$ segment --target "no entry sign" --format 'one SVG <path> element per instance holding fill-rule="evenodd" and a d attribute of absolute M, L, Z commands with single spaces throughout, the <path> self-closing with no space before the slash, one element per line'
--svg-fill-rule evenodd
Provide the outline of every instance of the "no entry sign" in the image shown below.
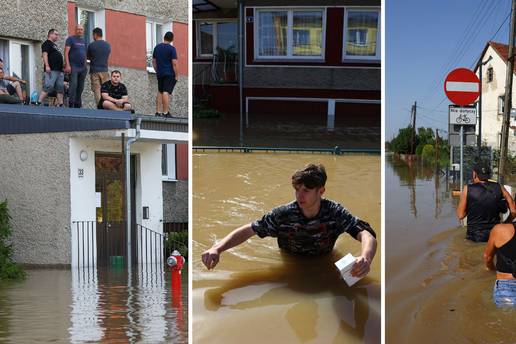
<path fill-rule="evenodd" d="M 462 106 L 472 104 L 478 98 L 480 90 L 480 81 L 474 72 L 465 68 L 458 68 L 449 73 L 446 78 L 444 84 L 444 88 L 446 95 L 454 104 Z"/>

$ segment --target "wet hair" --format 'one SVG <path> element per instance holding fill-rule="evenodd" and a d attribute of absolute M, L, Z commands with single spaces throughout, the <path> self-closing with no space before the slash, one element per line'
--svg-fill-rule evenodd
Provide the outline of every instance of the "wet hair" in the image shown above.
<path fill-rule="evenodd" d="M 170 31 L 169 31 L 167 32 L 166 32 L 164 36 L 164 40 L 168 42 L 172 42 L 174 38 L 174 34 Z"/>
<path fill-rule="evenodd" d="M 492 177 L 491 176 L 491 170 L 488 164 L 481 162 L 479 162 L 473 166 L 473 170 L 476 174 L 479 179 L 483 181 L 487 180 Z"/>
<path fill-rule="evenodd" d="M 95 28 L 94 28 L 92 32 L 93 34 L 98 36 L 101 37 L 103 36 L 103 32 L 101 28 L 97 27 Z"/>
<path fill-rule="evenodd" d="M 294 187 L 302 185 L 309 189 L 319 188 L 324 187 L 327 179 L 326 171 L 322 164 L 314 165 L 316 164 L 308 164 L 302 169 L 295 172 L 292 176 L 292 184 Z"/>
<path fill-rule="evenodd" d="M 51 35 L 52 34 L 58 30 L 55 29 L 50 29 L 48 32 L 47 37 Z"/>
<path fill-rule="evenodd" d="M 116 73 L 120 75 L 121 77 L 122 75 L 122 73 L 118 70 L 114 70 L 111 72 L 111 76 Z"/>

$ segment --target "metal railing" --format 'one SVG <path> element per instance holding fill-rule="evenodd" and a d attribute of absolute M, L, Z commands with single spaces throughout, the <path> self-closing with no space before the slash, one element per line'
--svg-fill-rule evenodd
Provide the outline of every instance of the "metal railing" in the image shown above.
<path fill-rule="evenodd" d="M 240 147 L 218 146 L 193 146 L 192 148 L 194 152 L 204 152 L 208 151 L 226 152 L 249 153 L 254 152 L 277 153 L 311 153 L 340 155 L 347 154 L 369 154 L 376 155 L 381 153 L 381 149 L 375 149 L 359 148 L 355 149 L 351 148 L 342 148 L 338 147 L 332 148 L 302 148 L 260 147 Z"/>
<path fill-rule="evenodd" d="M 156 264 L 163 265 L 163 247 L 165 238 L 163 234 L 154 231 L 150 229 L 139 224 L 136 225 L 137 231 L 136 233 L 137 241 L 138 263 L 142 264 Z"/>
<path fill-rule="evenodd" d="M 94 221 L 72 221 L 72 235 L 76 234 L 75 235 L 75 245 L 72 246 L 72 250 L 76 253 L 76 259 L 72 263 L 72 264 L 76 262 L 78 267 L 92 266 L 96 266 L 96 238 L 95 240 L 96 222 Z"/>

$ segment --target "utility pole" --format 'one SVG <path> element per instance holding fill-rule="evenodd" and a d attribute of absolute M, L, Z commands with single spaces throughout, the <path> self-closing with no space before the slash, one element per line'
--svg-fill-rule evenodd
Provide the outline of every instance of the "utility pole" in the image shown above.
<path fill-rule="evenodd" d="M 436 169 L 436 173 L 439 174 L 439 160 L 440 156 L 439 147 L 439 129 L 436 129 L 435 147 L 435 151 Z"/>
<path fill-rule="evenodd" d="M 417 106 L 417 102 L 415 101 L 413 106 L 412 107 L 412 128 L 411 147 L 411 154 L 415 154 L 415 145 L 416 129 L 415 124 L 416 126 L 416 116 Z"/>
<path fill-rule="evenodd" d="M 506 166 L 508 151 L 508 139 L 510 120 L 510 114 L 512 106 L 512 87 L 513 79 L 514 57 L 515 29 L 516 31 L 516 0 L 512 0 L 511 25 L 509 42 L 508 53 L 508 60 L 506 74 L 505 96 L 504 103 L 504 109 L 502 131 L 502 137 L 500 158 L 499 167 L 499 183 L 503 184 L 506 173 Z"/>

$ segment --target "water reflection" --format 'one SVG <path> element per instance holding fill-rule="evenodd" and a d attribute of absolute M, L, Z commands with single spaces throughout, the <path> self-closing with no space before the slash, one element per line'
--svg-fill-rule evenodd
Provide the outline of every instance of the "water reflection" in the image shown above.
<path fill-rule="evenodd" d="M 72 296 L 73 300 L 71 315 L 72 326 L 69 330 L 71 341 L 75 343 L 87 341 L 115 342 L 142 341 L 156 343 L 165 342 L 173 338 L 175 343 L 187 343 L 186 325 L 183 312 L 181 290 L 172 291 L 167 281 L 167 274 L 158 270 L 155 266 L 143 265 L 129 273 L 124 269 L 73 269 L 72 274 Z"/>
<path fill-rule="evenodd" d="M 386 245 L 386 341 L 394 343 L 403 342 L 421 342 L 428 338 L 428 342 L 485 343 L 509 343 L 514 341 L 513 330 L 516 326 L 516 320 L 513 315 L 498 310 L 494 305 L 491 297 L 495 274 L 485 270 L 482 257 L 484 244 L 465 241 L 465 228 L 460 226 L 454 212 L 458 199 L 451 197 L 453 181 L 446 178 L 446 174 L 436 172 L 435 166 L 427 166 L 420 163 L 411 163 L 395 157 L 388 157 L 385 170 L 386 200 L 395 200 L 386 202 L 386 231 L 390 234 Z"/>

